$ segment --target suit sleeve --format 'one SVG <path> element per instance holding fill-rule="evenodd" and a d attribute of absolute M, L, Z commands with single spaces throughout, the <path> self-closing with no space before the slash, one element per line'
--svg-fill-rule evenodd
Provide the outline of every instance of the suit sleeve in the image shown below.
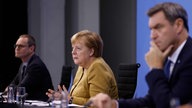
<path fill-rule="evenodd" d="M 149 92 L 154 100 L 154 103 L 158 106 L 163 108 L 168 107 L 169 107 L 170 103 L 170 100 L 174 98 L 179 98 L 181 104 L 184 104 L 191 100 L 192 96 L 192 79 L 191 81 L 192 75 L 192 66 L 191 64 L 187 64 L 182 66 L 184 68 L 181 68 L 173 73 L 173 75 L 171 79 L 169 79 L 170 81 L 165 77 L 164 72 L 163 70 L 159 69 L 153 69 L 146 77 L 147 82 L 150 89 L 149 88 Z"/>
<path fill-rule="evenodd" d="M 122 99 L 118 100 L 119 106 L 119 108 L 155 108 L 155 105 L 152 98 L 148 93 L 145 97 L 134 99 Z"/>

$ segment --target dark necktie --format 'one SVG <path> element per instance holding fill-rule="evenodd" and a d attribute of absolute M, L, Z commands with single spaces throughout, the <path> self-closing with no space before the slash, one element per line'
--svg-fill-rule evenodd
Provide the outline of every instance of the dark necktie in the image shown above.
<path fill-rule="evenodd" d="M 26 66 L 24 65 L 22 69 L 22 79 L 23 79 L 25 74 Z"/>
<path fill-rule="evenodd" d="M 165 63 L 164 71 L 167 78 L 169 79 L 170 71 L 170 66 L 172 62 L 171 60 L 167 60 L 166 65 Z"/>

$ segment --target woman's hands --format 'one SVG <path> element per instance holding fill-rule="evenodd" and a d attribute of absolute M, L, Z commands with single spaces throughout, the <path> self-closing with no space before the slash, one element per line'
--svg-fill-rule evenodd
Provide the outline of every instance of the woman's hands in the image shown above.
<path fill-rule="evenodd" d="M 68 95 L 68 101 L 70 99 L 70 96 L 68 95 L 68 92 L 67 89 L 65 88 L 64 84 L 62 88 L 61 87 L 60 85 L 58 85 L 58 90 L 57 91 L 55 91 L 51 89 L 48 89 L 48 92 L 46 92 L 46 94 L 49 97 L 49 99 L 52 99 L 52 100 L 59 100 L 61 98 L 62 95 L 61 92 L 64 91 Z M 63 89 L 62 89 L 63 88 Z"/>

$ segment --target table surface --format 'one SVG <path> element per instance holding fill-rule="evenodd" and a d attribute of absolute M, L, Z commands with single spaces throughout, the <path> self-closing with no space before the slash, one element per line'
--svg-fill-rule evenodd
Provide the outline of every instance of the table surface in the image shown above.
<path fill-rule="evenodd" d="M 50 104 L 49 103 L 42 105 L 44 104 L 39 103 L 41 104 L 35 103 L 30 103 L 18 104 L 14 103 L 0 102 L 0 108 L 55 108 Z M 70 104 L 69 103 L 68 108 L 86 108 L 86 107 L 74 104 Z"/>
<path fill-rule="evenodd" d="M 25 102 L 22 106 L 22 104 L 12 103 L 7 103 L 7 101 L 3 101 L 5 97 L 4 98 L 4 94 L 2 99 L 2 92 L 0 92 L 0 108 L 54 108 L 51 103 L 46 102 L 42 101 L 34 100 L 25 100 Z M 87 108 L 85 107 L 80 105 L 72 104 L 68 104 L 68 108 Z"/>

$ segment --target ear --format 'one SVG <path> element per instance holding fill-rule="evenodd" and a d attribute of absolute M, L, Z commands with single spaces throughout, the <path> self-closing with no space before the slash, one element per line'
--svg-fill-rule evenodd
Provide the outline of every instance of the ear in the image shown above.
<path fill-rule="evenodd" d="M 91 48 L 89 56 L 93 56 L 94 52 L 94 50 L 95 49 Z"/>
<path fill-rule="evenodd" d="M 35 46 L 33 45 L 31 47 L 30 45 L 30 50 L 32 53 L 35 49 Z"/>
<path fill-rule="evenodd" d="M 177 34 L 179 34 L 183 31 L 184 27 L 184 23 L 182 19 L 181 18 L 177 18 L 179 19 L 176 19 L 175 23 Z"/>

